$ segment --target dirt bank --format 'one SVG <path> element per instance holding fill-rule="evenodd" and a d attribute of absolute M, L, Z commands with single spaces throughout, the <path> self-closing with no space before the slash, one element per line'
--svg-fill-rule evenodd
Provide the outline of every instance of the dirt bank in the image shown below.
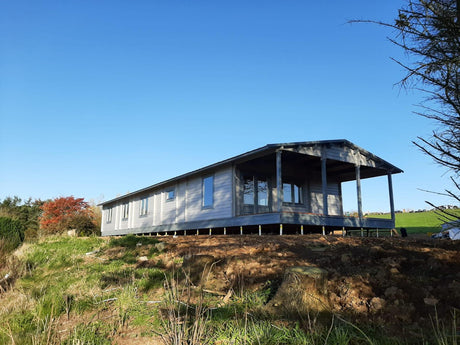
<path fill-rule="evenodd" d="M 257 289 L 265 286 L 268 281 L 275 287 L 281 283 L 286 268 L 293 266 L 315 266 L 327 271 L 327 290 L 332 312 L 348 317 L 358 322 L 364 321 L 387 327 L 398 333 L 416 333 L 423 327 L 432 327 L 430 317 L 434 317 L 435 305 L 439 317 L 447 322 L 452 320 L 452 311 L 460 308 L 460 240 L 456 243 L 449 240 L 433 240 L 426 238 L 365 238 L 312 235 L 298 236 L 257 236 L 202 236 L 160 237 L 168 246 L 167 255 L 173 257 L 200 258 L 201 262 L 190 266 L 199 274 L 203 265 L 214 263 L 212 277 L 209 288 L 218 290 L 225 294 L 230 288 L 241 287 L 249 289 Z"/>

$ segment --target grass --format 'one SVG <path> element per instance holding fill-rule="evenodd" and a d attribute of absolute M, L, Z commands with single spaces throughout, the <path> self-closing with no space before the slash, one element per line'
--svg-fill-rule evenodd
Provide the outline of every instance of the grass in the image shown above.
<path fill-rule="evenodd" d="M 395 218 L 396 224 L 395 225 L 397 229 L 406 228 L 408 233 L 413 234 L 419 233 L 423 234 L 428 233 L 435 233 L 441 231 L 441 225 L 445 222 L 436 212 L 432 211 L 425 211 L 427 212 L 407 213 L 395 213 L 396 220 Z M 369 217 L 376 218 L 386 218 L 389 216 L 385 214 L 381 215 L 373 214 Z M 460 210 L 453 210 L 452 213 L 457 214 L 460 218 Z"/>
<path fill-rule="evenodd" d="M 0 296 L 0 344 L 28 345 L 87 344 L 105 345 L 126 334 L 137 337 L 156 337 L 163 340 L 163 344 L 255 344 L 259 345 L 284 344 L 300 345 L 333 344 L 404 344 L 406 342 L 387 338 L 383 329 L 366 325 L 355 325 L 335 317 L 326 325 L 313 324 L 302 319 L 288 319 L 264 312 L 264 306 L 273 294 L 274 284 L 269 282 L 256 291 L 237 289 L 227 303 L 187 281 L 187 275 L 168 271 L 161 262 L 156 245 L 158 239 L 130 236 L 107 240 L 100 238 L 73 238 L 62 236 L 55 236 L 35 244 L 25 246 L 20 260 L 24 268 L 13 289 Z M 433 329 L 439 344 L 453 344 L 451 335 L 456 329 L 456 323 L 451 327 L 444 327 L 436 318 Z M 153 259 L 146 268 L 139 259 L 142 255 Z"/>

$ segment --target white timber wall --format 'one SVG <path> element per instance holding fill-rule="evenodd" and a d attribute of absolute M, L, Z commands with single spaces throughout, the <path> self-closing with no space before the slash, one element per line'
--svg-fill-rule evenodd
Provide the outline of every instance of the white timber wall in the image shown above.
<path fill-rule="evenodd" d="M 228 218 L 232 217 L 232 169 L 229 167 L 217 171 L 211 176 L 214 176 L 214 185 L 213 206 L 208 208 L 203 208 L 202 183 L 203 176 L 199 176 L 185 180 L 178 181 L 174 184 L 137 195 L 133 195 L 103 208 L 102 233 L 112 233 L 118 231 L 123 234 L 124 230 L 132 228 L 137 229 L 148 228 L 154 226 L 210 219 Z M 141 201 L 144 198 L 148 198 L 148 211 L 146 215 L 140 215 Z M 129 215 L 127 220 L 122 219 L 122 205 L 129 201 Z M 167 200 L 167 192 L 173 188 L 175 192 L 174 200 Z M 112 207 L 112 221 L 107 224 L 107 212 Z"/>
<path fill-rule="evenodd" d="M 342 201 L 340 184 L 336 182 L 328 182 L 326 188 L 328 196 L 328 215 L 343 215 Z M 324 214 L 323 203 L 322 185 L 320 181 L 316 182 L 312 181 L 310 185 L 310 191 L 311 212 L 318 214 Z"/>
<path fill-rule="evenodd" d="M 217 171 L 214 175 L 214 200 L 213 207 L 209 208 L 202 208 L 202 177 L 189 180 L 187 186 L 186 211 L 186 221 L 193 221 L 211 219 L 227 218 L 232 217 L 232 171 L 231 167 L 226 169 Z"/>

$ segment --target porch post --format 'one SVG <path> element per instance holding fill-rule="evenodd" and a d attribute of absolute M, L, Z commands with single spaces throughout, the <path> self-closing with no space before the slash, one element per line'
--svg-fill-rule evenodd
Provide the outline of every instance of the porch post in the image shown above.
<path fill-rule="evenodd" d="M 276 194 L 276 206 L 277 212 L 281 213 L 282 207 L 282 166 L 281 153 L 283 153 L 280 150 L 276 151 L 276 187 L 277 185 Z"/>
<path fill-rule="evenodd" d="M 325 155 L 323 151 L 321 157 L 321 166 L 322 184 L 323 204 L 323 214 L 327 216 L 328 214 L 328 206 L 327 185 L 327 179 L 326 162 L 327 160 Z"/>
<path fill-rule="evenodd" d="M 391 218 L 393 222 L 393 228 L 395 225 L 395 214 L 394 203 L 393 190 L 392 181 L 392 177 L 391 173 L 388 173 L 388 184 L 389 190 L 390 208 Z"/>
<path fill-rule="evenodd" d="M 355 168 L 356 172 L 356 179 L 357 195 L 358 211 L 358 215 L 360 223 L 361 226 L 362 224 L 362 220 L 363 216 L 362 209 L 362 205 L 361 186 L 360 169 L 360 165 L 358 164 L 357 163 Z"/>

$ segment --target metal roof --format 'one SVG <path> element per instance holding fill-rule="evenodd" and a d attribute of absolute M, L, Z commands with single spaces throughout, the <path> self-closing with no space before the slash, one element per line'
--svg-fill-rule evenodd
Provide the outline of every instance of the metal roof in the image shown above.
<path fill-rule="evenodd" d="M 338 139 L 336 140 L 308 141 L 304 142 L 280 143 L 268 144 L 264 146 L 244 153 L 195 170 L 149 186 L 135 191 L 109 200 L 98 204 L 98 206 L 109 204 L 140 193 L 173 183 L 179 180 L 187 178 L 194 175 L 198 175 L 217 168 L 237 162 L 248 160 L 263 153 L 268 154 L 287 147 L 304 146 L 318 146 L 336 144 L 344 145 L 356 150 L 388 167 L 388 171 L 394 174 L 403 172 L 402 170 L 373 154 L 365 150 L 345 139 Z"/>

